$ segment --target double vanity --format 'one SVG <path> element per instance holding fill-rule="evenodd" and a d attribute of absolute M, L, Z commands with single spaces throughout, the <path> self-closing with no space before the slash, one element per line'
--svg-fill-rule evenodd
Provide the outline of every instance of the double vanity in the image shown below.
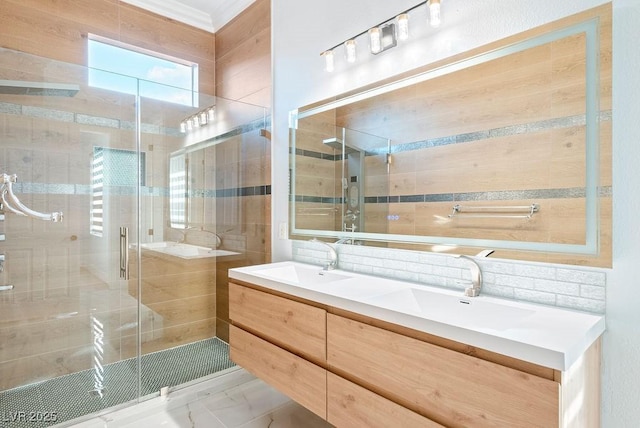
<path fill-rule="evenodd" d="M 441 426 L 508 427 L 584 427 L 599 426 L 600 388 L 600 337 L 606 328 L 602 316 L 483 296 L 466 298 L 462 292 L 337 270 L 325 271 L 320 267 L 294 262 L 281 262 L 229 270 L 230 342 L 232 360 L 334 425 L 340 427 Z"/>

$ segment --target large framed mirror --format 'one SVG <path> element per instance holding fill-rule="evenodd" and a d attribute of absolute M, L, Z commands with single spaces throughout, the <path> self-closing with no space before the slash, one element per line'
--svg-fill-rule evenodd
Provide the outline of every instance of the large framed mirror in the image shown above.
<path fill-rule="evenodd" d="M 605 5 L 401 76 L 331 99 L 298 108 L 290 114 L 290 150 L 291 154 L 290 215 L 292 237 L 346 239 L 351 243 L 458 252 L 480 248 L 497 248 L 501 257 L 609 267 L 611 260 L 611 5 Z"/>

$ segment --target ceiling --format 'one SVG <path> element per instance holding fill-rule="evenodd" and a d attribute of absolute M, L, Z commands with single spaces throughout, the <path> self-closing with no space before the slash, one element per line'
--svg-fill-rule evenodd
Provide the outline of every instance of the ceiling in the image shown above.
<path fill-rule="evenodd" d="M 122 1 L 158 14 L 193 26 L 213 33 L 217 31 L 256 0 L 122 0 Z"/>

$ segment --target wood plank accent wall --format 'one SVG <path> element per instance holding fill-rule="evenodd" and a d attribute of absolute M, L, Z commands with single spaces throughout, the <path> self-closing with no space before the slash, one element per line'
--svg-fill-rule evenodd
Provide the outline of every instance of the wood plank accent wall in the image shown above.
<path fill-rule="evenodd" d="M 271 21 L 270 17 L 271 9 L 270 0 L 258 0 L 216 32 L 216 95 L 221 97 L 266 107 L 271 107 Z"/>
<path fill-rule="evenodd" d="M 215 36 L 210 33 L 116 0 L 3 0 L 0 16 L 0 46 L 11 49 L 57 60 L 86 66 L 87 55 L 86 40 L 87 33 L 91 33 L 171 56 L 198 63 L 200 70 L 200 91 L 213 95 L 215 90 Z"/>
<path fill-rule="evenodd" d="M 272 102 L 271 79 L 271 5 L 269 0 L 258 0 L 216 32 L 216 67 L 215 96 L 270 108 Z M 217 315 L 216 332 L 218 337 L 228 341 L 229 326 L 228 277 L 225 267 L 236 267 L 243 265 L 266 263 L 271 260 L 271 194 L 242 197 L 243 217 L 238 233 L 246 242 L 245 260 L 232 266 L 220 266 L 216 278 L 217 294 Z M 239 186 L 271 186 L 271 145 L 265 138 L 256 136 L 244 137 L 239 141 L 229 141 L 218 145 L 218 171 L 240 169 L 238 175 L 240 182 Z M 231 225 L 221 224 L 217 219 L 216 230 L 228 230 Z M 218 210 L 224 209 L 225 203 L 235 203 L 231 200 L 218 202 Z"/>

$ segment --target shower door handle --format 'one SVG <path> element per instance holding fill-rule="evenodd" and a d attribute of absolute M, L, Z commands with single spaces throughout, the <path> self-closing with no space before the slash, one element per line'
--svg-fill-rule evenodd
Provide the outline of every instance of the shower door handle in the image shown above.
<path fill-rule="evenodd" d="M 120 227 L 120 278 L 125 280 L 129 280 L 129 253 L 128 248 L 129 246 L 128 229 L 127 227 Z"/>

